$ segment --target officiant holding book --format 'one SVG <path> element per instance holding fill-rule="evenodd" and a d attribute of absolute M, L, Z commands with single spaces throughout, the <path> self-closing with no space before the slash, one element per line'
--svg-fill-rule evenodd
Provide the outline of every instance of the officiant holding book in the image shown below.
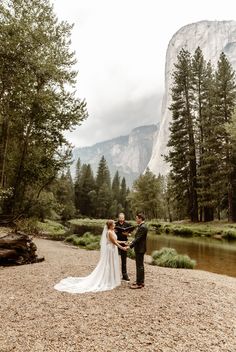
<path fill-rule="evenodd" d="M 115 231 L 117 236 L 117 240 L 120 241 L 127 241 L 127 239 L 130 234 L 130 230 L 132 230 L 132 226 L 129 223 L 125 221 L 125 215 L 124 213 L 120 213 L 118 217 L 118 221 L 116 221 L 115 226 Z M 119 253 L 121 256 L 121 265 L 122 275 L 122 279 L 126 281 L 130 281 L 129 277 L 127 273 L 127 252 L 119 249 Z M 122 245 L 125 246 L 125 245 L 126 244 Z"/>

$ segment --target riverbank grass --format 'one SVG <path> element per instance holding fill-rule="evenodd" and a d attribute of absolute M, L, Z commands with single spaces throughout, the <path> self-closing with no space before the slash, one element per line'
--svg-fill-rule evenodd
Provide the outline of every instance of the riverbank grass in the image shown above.
<path fill-rule="evenodd" d="M 171 223 L 154 221 L 148 221 L 149 229 L 157 234 L 168 234 L 176 236 L 189 237 L 206 237 L 218 239 L 236 240 L 236 223 L 230 223 L 217 221 L 206 223 L 175 222 Z"/>
<path fill-rule="evenodd" d="M 176 250 L 172 248 L 166 248 L 164 247 L 163 249 L 157 250 L 152 253 L 152 260 L 151 264 L 163 267 L 176 268 L 181 268 L 192 269 L 196 266 L 196 261 L 191 259 L 188 255 L 186 255 L 178 254 Z"/>
<path fill-rule="evenodd" d="M 78 237 L 78 236 L 74 234 L 69 236 L 65 239 L 65 242 L 68 242 L 76 246 L 89 250 L 99 250 L 100 246 L 100 242 L 101 236 L 94 235 L 89 232 L 87 232 L 82 236 Z"/>

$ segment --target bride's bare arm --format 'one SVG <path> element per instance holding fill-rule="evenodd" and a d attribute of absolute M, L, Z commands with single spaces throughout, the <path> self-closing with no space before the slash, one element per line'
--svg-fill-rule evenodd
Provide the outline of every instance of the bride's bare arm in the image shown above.
<path fill-rule="evenodd" d="M 112 231 L 108 231 L 109 238 L 111 242 L 122 250 L 127 251 L 127 248 L 120 245 L 116 238 L 114 236 Z"/>

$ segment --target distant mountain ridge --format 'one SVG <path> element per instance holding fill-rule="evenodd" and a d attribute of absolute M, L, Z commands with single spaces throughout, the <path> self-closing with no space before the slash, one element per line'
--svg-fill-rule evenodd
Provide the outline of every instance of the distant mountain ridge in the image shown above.
<path fill-rule="evenodd" d="M 125 177 L 128 185 L 131 186 L 133 182 L 139 175 L 143 173 L 150 159 L 153 147 L 153 143 L 155 139 L 160 125 L 156 125 L 147 125 L 134 128 L 129 135 L 121 136 L 102 142 L 97 143 L 92 146 L 79 148 L 75 148 L 73 152 L 73 159 L 74 161 L 71 170 L 73 176 L 75 173 L 75 166 L 79 157 L 82 163 L 90 164 L 94 173 L 96 174 L 98 164 L 102 156 L 104 155 L 111 173 L 112 178 L 117 170 L 118 170 L 121 177 Z"/>

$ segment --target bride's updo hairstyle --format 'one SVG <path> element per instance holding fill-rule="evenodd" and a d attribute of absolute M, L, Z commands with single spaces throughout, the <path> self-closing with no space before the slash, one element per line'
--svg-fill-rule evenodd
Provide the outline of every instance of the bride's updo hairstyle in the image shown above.
<path fill-rule="evenodd" d="M 113 226 L 111 225 L 114 225 L 114 220 L 108 220 L 106 223 L 108 229 L 109 229 Z"/>

